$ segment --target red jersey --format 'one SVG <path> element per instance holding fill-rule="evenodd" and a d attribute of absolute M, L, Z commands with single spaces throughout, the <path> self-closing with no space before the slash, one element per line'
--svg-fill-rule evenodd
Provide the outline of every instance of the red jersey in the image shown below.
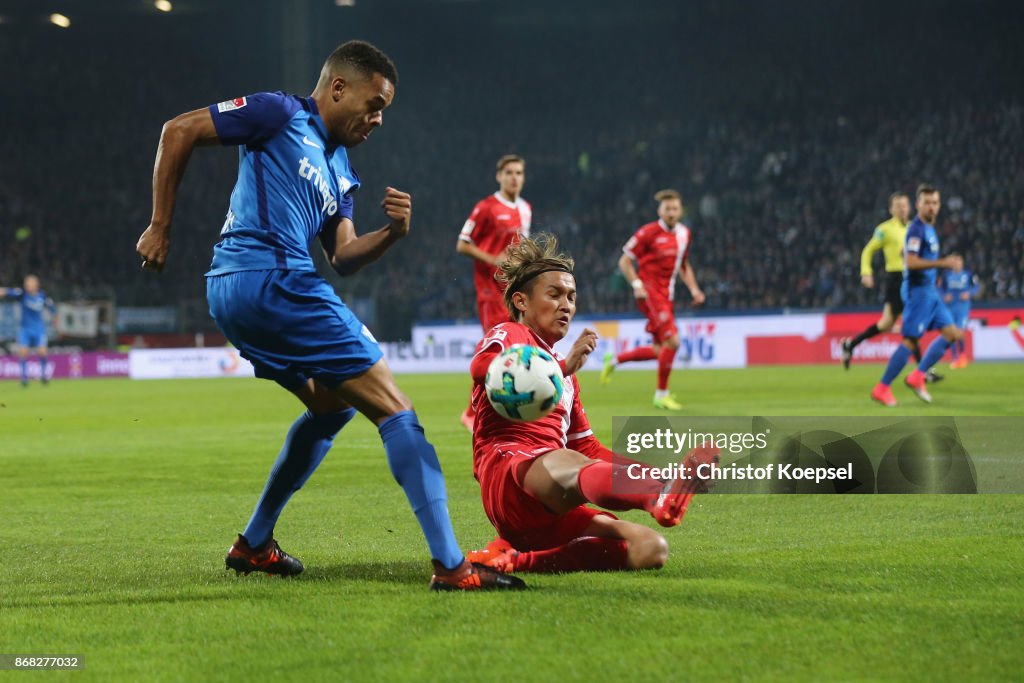
<path fill-rule="evenodd" d="M 484 384 L 487 368 L 494 357 L 515 344 L 530 344 L 546 350 L 559 361 L 564 360 L 557 354 L 529 328 L 521 323 L 507 322 L 494 327 L 478 345 L 471 367 L 474 382 L 472 402 L 476 415 L 473 433 L 474 473 L 479 478 L 478 471 L 483 465 L 482 458 L 495 451 L 495 446 L 503 446 L 535 456 L 565 447 L 569 443 L 594 435 L 581 403 L 579 384 L 575 376 L 565 377 L 561 401 L 550 414 L 533 422 L 521 423 L 509 421 L 498 414 L 488 401 Z"/>
<path fill-rule="evenodd" d="M 521 236 L 529 236 L 532 214 L 532 209 L 529 203 L 520 197 L 514 202 L 510 202 L 498 192 L 478 202 L 462 228 L 459 239 L 471 243 L 485 252 L 495 256 L 501 253 L 510 245 L 518 242 Z M 501 298 L 504 290 L 495 279 L 496 268 L 474 258 L 474 283 L 479 298 Z"/>
<path fill-rule="evenodd" d="M 680 222 L 673 228 L 669 228 L 661 219 L 640 227 L 623 248 L 623 252 L 637 261 L 638 275 L 648 295 L 660 298 L 674 299 L 675 280 L 680 268 L 686 261 L 691 243 L 691 230 Z"/>

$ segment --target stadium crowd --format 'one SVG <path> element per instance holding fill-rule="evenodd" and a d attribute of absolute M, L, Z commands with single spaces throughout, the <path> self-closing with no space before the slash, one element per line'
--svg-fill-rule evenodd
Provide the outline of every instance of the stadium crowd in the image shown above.
<path fill-rule="evenodd" d="M 494 191 L 493 163 L 509 151 L 527 158 L 525 197 L 534 205 L 533 231 L 553 231 L 576 259 L 581 313 L 633 312 L 632 293 L 615 268 L 621 246 L 637 227 L 655 217 L 654 191 L 668 186 L 682 191 L 694 237 L 692 258 L 710 310 L 876 306 L 883 292 L 859 287 L 859 252 L 885 214 L 887 195 L 927 180 L 941 187 L 944 205 L 938 225 L 945 252 L 957 250 L 982 281 L 982 300 L 1021 299 L 1024 283 L 1024 109 L 1019 93 L 1006 86 L 1014 61 L 997 70 L 961 62 L 955 51 L 934 66 L 944 77 L 939 93 L 917 78 L 921 64 L 901 58 L 906 45 L 892 44 L 828 60 L 814 59 L 809 45 L 752 43 L 752 55 L 741 63 L 730 52 L 752 37 L 741 30 L 727 39 L 695 34 L 689 41 L 666 41 L 672 27 L 606 26 L 599 35 L 615 36 L 616 51 L 581 41 L 586 30 L 556 25 L 532 29 L 532 47 L 507 65 L 489 56 L 491 36 L 437 35 L 448 54 L 443 79 L 429 66 L 391 49 L 402 79 L 384 127 L 351 156 L 365 183 L 356 200 L 356 227 L 364 231 L 384 224 L 377 203 L 387 184 L 413 193 L 413 232 L 391 254 L 351 279 L 333 279 L 343 297 L 375 300 L 382 337 L 403 337 L 412 319 L 474 318 L 471 264 L 454 251 L 456 236 L 476 200 Z M 36 107 L 0 106 L 0 124 L 18 133 L 0 138 L 0 273 L 13 283 L 25 272 L 39 273 L 49 293 L 66 298 L 107 290 L 125 305 L 158 305 L 204 298 L 203 274 L 226 209 L 236 158 L 230 151 L 196 153 L 181 191 L 168 269 L 159 278 L 141 271 L 132 247 L 149 218 L 151 161 L 162 122 L 180 112 L 244 93 L 241 83 L 276 90 L 275 79 L 248 72 L 244 81 L 207 66 L 201 49 L 176 44 L 174 35 L 125 37 L 121 53 L 91 50 L 87 39 L 52 45 L 45 58 L 36 58 L 36 38 L 0 40 L 0 59 L 21 68 L 2 70 L 0 84 Z M 76 63 L 75 77 L 53 90 L 64 63 Z M 880 92 L 877 74 L 882 67 L 900 92 Z M 1002 57 L 981 47 L 974 59 L 995 65 Z M 174 62 L 152 58 L 173 45 Z M 844 80 L 834 91 L 821 85 L 840 74 Z M 698 60 L 701 70 L 679 67 Z"/>

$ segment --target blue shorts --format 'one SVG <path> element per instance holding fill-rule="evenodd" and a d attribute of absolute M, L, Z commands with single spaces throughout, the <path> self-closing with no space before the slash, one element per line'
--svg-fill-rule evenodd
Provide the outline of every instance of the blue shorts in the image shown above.
<path fill-rule="evenodd" d="M 942 300 L 937 290 L 932 286 L 905 288 L 905 307 L 903 313 L 902 332 L 903 336 L 915 339 L 919 338 L 930 330 L 937 330 L 953 324 L 953 319 L 946 305 Z"/>
<path fill-rule="evenodd" d="M 966 329 L 971 309 L 971 301 L 960 301 L 947 304 L 950 313 L 956 326 L 962 330 Z"/>
<path fill-rule="evenodd" d="M 367 371 L 382 358 L 382 354 L 376 341 L 366 327 L 338 297 L 331 286 L 315 272 L 276 270 L 262 270 L 231 273 L 207 278 L 207 294 L 210 313 L 223 333 L 245 358 L 253 364 L 257 377 L 274 380 L 289 390 L 299 389 L 311 377 L 332 388 Z"/>
<path fill-rule="evenodd" d="M 19 328 L 17 335 L 17 344 L 22 347 L 27 348 L 46 348 L 48 343 L 47 336 L 45 330 L 33 329 Z"/>

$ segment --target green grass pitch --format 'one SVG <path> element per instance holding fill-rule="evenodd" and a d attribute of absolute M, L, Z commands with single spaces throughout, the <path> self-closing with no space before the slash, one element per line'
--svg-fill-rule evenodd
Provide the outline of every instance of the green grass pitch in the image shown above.
<path fill-rule="evenodd" d="M 0 383 L 0 479 L 4 488 L 0 532 L 0 654 L 82 654 L 87 667 L 74 680 L 528 681 L 781 680 L 1019 680 L 1024 663 L 1024 497 L 1016 495 L 936 496 L 702 496 L 680 526 L 665 532 L 673 550 L 667 567 L 658 572 L 525 577 L 533 590 L 519 594 L 429 594 L 429 557 L 403 494 L 391 479 L 376 431 L 361 417 L 347 427 L 320 469 L 284 512 L 276 537 L 308 567 L 297 580 L 234 576 L 223 569 L 223 554 L 248 517 L 285 432 L 300 409 L 298 402 L 269 383 L 254 380 L 166 381 L 91 380 L 21 388 L 15 383 Z M 689 415 L 1024 415 L 1024 364 L 975 364 L 934 387 L 935 405 L 919 404 L 902 385 L 894 388 L 903 405 L 889 412 L 867 399 L 882 366 L 773 368 L 675 373 L 672 382 Z M 470 384 L 465 376 L 400 376 L 444 464 L 456 532 L 465 548 L 480 546 L 492 537 L 471 475 L 469 438 L 456 421 Z M 612 415 L 649 415 L 653 372 L 619 372 L 610 387 L 599 387 L 594 373 L 583 376 L 585 404 L 598 436 L 610 442 Z"/>

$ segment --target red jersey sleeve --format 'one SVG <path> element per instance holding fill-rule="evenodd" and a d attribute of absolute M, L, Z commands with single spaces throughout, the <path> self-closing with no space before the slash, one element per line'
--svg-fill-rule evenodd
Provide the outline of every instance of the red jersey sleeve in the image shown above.
<path fill-rule="evenodd" d="M 500 324 L 491 329 L 485 337 L 478 343 L 475 354 L 470 365 L 470 370 L 474 383 L 483 383 L 490 364 L 494 358 L 505 350 L 516 344 L 532 344 L 533 340 L 522 324 L 509 322 Z"/>
<path fill-rule="evenodd" d="M 623 248 L 623 252 L 635 260 L 638 260 L 645 253 L 647 246 L 644 236 L 644 232 L 642 228 L 634 233 L 626 243 Z"/>
<path fill-rule="evenodd" d="M 460 232 L 459 239 L 479 246 L 482 236 L 487 232 L 490 215 L 488 208 L 487 200 L 480 200 L 475 206 Z"/>

